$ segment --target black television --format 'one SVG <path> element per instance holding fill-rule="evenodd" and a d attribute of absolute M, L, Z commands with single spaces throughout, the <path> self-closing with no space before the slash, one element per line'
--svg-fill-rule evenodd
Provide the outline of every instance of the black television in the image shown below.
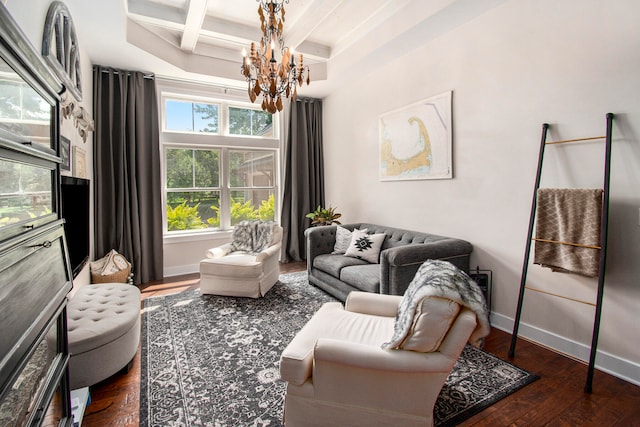
<path fill-rule="evenodd" d="M 88 179 L 65 176 L 61 176 L 61 214 L 65 221 L 64 227 L 71 266 L 74 278 L 77 276 L 89 259 L 90 231 L 89 232 L 90 210 L 89 204 L 90 198 L 90 182 Z"/>

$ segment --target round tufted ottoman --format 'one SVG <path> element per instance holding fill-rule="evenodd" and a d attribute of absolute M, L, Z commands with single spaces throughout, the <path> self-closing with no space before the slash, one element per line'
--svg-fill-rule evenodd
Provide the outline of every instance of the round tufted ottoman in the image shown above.
<path fill-rule="evenodd" d="M 70 387 L 74 389 L 93 385 L 113 375 L 128 365 L 135 355 L 138 349 L 140 337 L 140 290 L 135 286 L 119 283 L 85 285 L 78 289 L 67 305 L 68 331 L 68 339 L 70 358 Z"/>

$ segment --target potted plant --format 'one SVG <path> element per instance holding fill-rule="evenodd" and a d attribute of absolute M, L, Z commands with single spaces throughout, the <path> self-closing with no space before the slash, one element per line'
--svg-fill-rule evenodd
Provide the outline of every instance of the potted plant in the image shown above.
<path fill-rule="evenodd" d="M 331 207 L 323 208 L 319 205 L 316 210 L 306 215 L 306 219 L 307 218 L 311 219 L 311 225 L 314 226 L 327 225 L 336 224 L 340 225 L 341 223 L 336 219 L 341 218 L 342 214 L 336 212 L 336 208 Z"/>

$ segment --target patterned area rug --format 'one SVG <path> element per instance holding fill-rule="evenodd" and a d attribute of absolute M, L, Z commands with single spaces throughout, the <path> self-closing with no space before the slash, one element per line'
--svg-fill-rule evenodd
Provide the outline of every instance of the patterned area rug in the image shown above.
<path fill-rule="evenodd" d="M 143 314 L 140 405 L 140 427 L 193 426 L 281 426 L 286 382 L 279 380 L 279 357 L 284 348 L 321 305 L 335 299 L 307 283 L 306 272 L 281 275 L 280 280 L 263 299 L 202 296 L 195 290 L 145 300 Z M 485 352 L 467 346 L 442 390 L 435 407 L 435 425 L 440 426 L 455 425 L 538 378 Z"/>

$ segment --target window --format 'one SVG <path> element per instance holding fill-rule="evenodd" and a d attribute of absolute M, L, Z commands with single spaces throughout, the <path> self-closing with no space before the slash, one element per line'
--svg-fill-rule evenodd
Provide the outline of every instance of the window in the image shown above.
<path fill-rule="evenodd" d="M 229 150 L 231 214 L 231 222 L 232 226 L 243 220 L 251 219 L 274 220 L 274 183 L 275 161 L 273 152 L 268 152 L 244 150 L 240 151 Z"/>
<path fill-rule="evenodd" d="M 220 205 L 220 150 L 166 148 L 165 153 L 166 171 L 167 231 L 178 231 L 204 229 L 214 225 Z"/>
<path fill-rule="evenodd" d="M 169 234 L 185 232 L 194 233 L 229 229 L 241 221 L 251 219 L 275 220 L 277 205 L 277 155 L 279 144 L 277 137 L 277 126 L 271 114 L 258 110 L 254 106 L 220 100 L 192 99 L 183 96 L 163 95 L 163 108 L 164 126 L 162 136 L 164 159 L 164 188 L 166 211 L 165 231 Z"/>
<path fill-rule="evenodd" d="M 210 103 L 200 103 L 168 99 L 165 103 L 165 129 L 170 131 L 187 132 L 213 133 L 215 134 L 219 133 L 219 105 Z"/>
<path fill-rule="evenodd" d="M 233 135 L 246 135 L 266 137 L 273 137 L 272 114 L 267 112 L 250 109 L 234 107 L 229 107 L 229 133 Z"/>

